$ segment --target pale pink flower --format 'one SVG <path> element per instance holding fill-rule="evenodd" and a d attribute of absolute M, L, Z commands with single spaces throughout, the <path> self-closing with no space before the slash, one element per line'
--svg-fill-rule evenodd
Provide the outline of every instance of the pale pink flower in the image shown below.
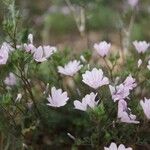
<path fill-rule="evenodd" d="M 112 96 L 112 98 L 114 101 L 115 102 L 122 99 L 128 98 L 129 94 L 130 94 L 129 90 L 130 89 L 126 87 L 122 84 L 119 85 L 115 87 L 114 87 L 110 85 L 109 86 L 110 91 Z"/>
<path fill-rule="evenodd" d="M 122 144 L 119 145 L 117 149 L 117 145 L 116 144 L 112 142 L 109 147 L 104 147 L 104 150 L 132 150 L 132 148 L 131 147 L 125 148 L 126 147 Z"/>
<path fill-rule="evenodd" d="M 134 41 L 133 44 L 134 45 L 136 50 L 137 50 L 138 53 L 145 53 L 148 49 L 150 45 L 150 44 L 145 41 Z"/>
<path fill-rule="evenodd" d="M 95 105 L 97 105 L 99 101 L 95 101 L 95 99 L 97 95 L 98 94 L 94 94 L 93 92 L 91 93 L 86 95 L 82 100 L 82 102 L 78 101 L 80 100 L 75 100 L 74 103 L 75 109 L 79 109 L 80 110 L 85 111 L 89 108 L 88 107 L 93 109 L 93 108 L 97 106 Z"/>
<path fill-rule="evenodd" d="M 128 0 L 128 4 L 133 8 L 137 5 L 139 0 Z"/>
<path fill-rule="evenodd" d="M 28 45 L 26 42 L 23 46 L 23 48 L 24 48 L 26 52 L 31 52 L 32 54 L 36 51 L 36 47 L 33 45 L 33 36 L 34 35 L 30 34 L 28 36 Z"/>
<path fill-rule="evenodd" d="M 136 120 L 136 116 L 131 113 L 131 109 L 127 107 L 127 104 L 125 100 L 119 100 L 118 105 L 118 118 L 121 122 L 128 123 L 132 123 L 137 124 L 140 122 Z"/>
<path fill-rule="evenodd" d="M 26 42 L 23 46 L 26 52 L 31 52 L 33 54 L 36 50 L 36 48 L 33 44 L 29 43 L 31 44 L 26 44 Z"/>
<path fill-rule="evenodd" d="M 150 70 L 150 59 L 148 62 L 147 68 Z"/>
<path fill-rule="evenodd" d="M 75 75 L 81 68 L 83 65 L 80 65 L 80 61 L 74 60 L 72 61 L 70 61 L 67 65 L 66 63 L 64 67 L 60 66 L 58 66 L 58 72 L 64 75 L 71 76 Z"/>
<path fill-rule="evenodd" d="M 141 66 L 142 62 L 142 60 L 140 58 L 138 61 L 138 68 Z"/>
<path fill-rule="evenodd" d="M 13 51 L 14 51 L 14 49 L 9 43 L 5 42 L 3 42 L 1 48 L 2 51 L 6 51 L 5 50 L 9 53 Z"/>
<path fill-rule="evenodd" d="M 83 79 L 82 80 L 84 83 L 93 88 L 96 89 L 104 85 L 110 84 L 109 83 L 109 79 L 103 75 L 103 71 L 101 69 L 93 68 L 93 70 L 91 71 L 86 71 L 82 76 Z"/>
<path fill-rule="evenodd" d="M 34 60 L 38 62 L 43 62 L 47 60 L 51 55 L 57 51 L 56 47 L 46 46 L 39 46 L 35 51 L 33 55 Z"/>
<path fill-rule="evenodd" d="M 140 101 L 140 105 L 141 105 L 144 112 L 144 113 L 149 120 L 150 118 L 150 99 L 144 98 L 145 99 Z"/>
<path fill-rule="evenodd" d="M 6 45 L 4 46 L 3 44 L 0 50 L 0 65 L 2 65 L 6 64 L 9 56 L 8 52 L 9 50 L 7 46 Z"/>
<path fill-rule="evenodd" d="M 112 98 L 114 101 L 115 103 L 117 100 L 121 100 L 123 99 L 128 98 L 129 94 L 130 94 L 130 90 L 134 90 L 132 89 L 135 88 L 137 85 L 135 79 L 130 75 L 129 75 L 122 84 L 118 85 L 119 86 L 114 87 L 110 85 L 109 86 L 110 91 L 112 96 Z"/>
<path fill-rule="evenodd" d="M 4 83 L 8 86 L 13 86 L 17 84 L 16 77 L 13 73 L 10 72 L 8 76 L 8 77 L 5 78 Z"/>
<path fill-rule="evenodd" d="M 130 90 L 131 90 L 137 86 L 136 81 L 130 74 L 125 80 L 123 84 L 124 84 L 124 86 Z"/>
<path fill-rule="evenodd" d="M 51 96 L 50 94 L 48 98 L 47 98 L 49 102 L 47 105 L 49 106 L 56 107 L 60 107 L 66 105 L 66 104 L 69 99 L 67 95 L 67 92 L 62 92 L 62 89 L 57 89 L 54 87 L 52 87 L 51 90 Z"/>
<path fill-rule="evenodd" d="M 106 42 L 107 41 L 103 41 L 98 44 L 96 42 L 94 45 L 94 48 L 101 57 L 105 57 L 108 53 L 111 46 L 111 44 Z"/>

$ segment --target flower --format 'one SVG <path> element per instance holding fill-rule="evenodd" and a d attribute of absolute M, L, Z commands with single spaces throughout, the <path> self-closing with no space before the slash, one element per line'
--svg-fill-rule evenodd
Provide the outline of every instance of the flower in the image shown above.
<path fill-rule="evenodd" d="M 28 41 L 31 43 L 33 43 L 33 34 L 30 33 L 28 36 Z"/>
<path fill-rule="evenodd" d="M 35 51 L 33 57 L 35 61 L 39 62 L 43 62 L 47 60 L 53 53 L 57 51 L 56 47 L 46 46 L 39 46 Z"/>
<path fill-rule="evenodd" d="M 109 82 L 108 78 L 103 75 L 103 71 L 101 69 L 93 68 L 93 70 L 91 71 L 86 71 L 85 74 L 82 75 L 82 79 L 83 77 L 82 81 L 89 86 L 95 89 L 96 89 L 104 85 L 110 84 L 109 83 Z"/>
<path fill-rule="evenodd" d="M 131 113 L 131 109 L 127 107 L 127 104 L 125 100 L 119 100 L 118 105 L 118 119 L 122 122 L 127 123 L 131 123 L 138 124 L 139 122 L 140 121 L 136 121 L 136 116 Z"/>
<path fill-rule="evenodd" d="M 57 89 L 54 87 L 52 87 L 51 90 L 51 97 L 50 94 L 48 98 L 47 98 L 49 102 L 47 105 L 49 106 L 56 107 L 60 107 L 66 105 L 67 102 L 69 98 L 68 99 L 67 92 L 62 92 L 62 89 Z"/>
<path fill-rule="evenodd" d="M 83 65 L 80 65 L 80 61 L 74 60 L 75 61 L 70 61 L 67 65 L 66 63 L 64 67 L 60 66 L 58 66 L 58 72 L 64 75 L 72 76 L 78 72 L 81 68 Z"/>
<path fill-rule="evenodd" d="M 142 62 L 142 60 L 140 58 L 138 61 L 138 68 L 141 66 Z"/>
<path fill-rule="evenodd" d="M 150 99 L 144 98 L 145 99 L 140 101 L 140 105 L 141 105 L 144 112 L 144 113 L 149 120 L 150 118 Z"/>
<path fill-rule="evenodd" d="M 13 86 L 17 84 L 16 77 L 13 73 L 10 72 L 8 76 L 8 77 L 5 78 L 4 83 L 8 86 Z"/>
<path fill-rule="evenodd" d="M 9 57 L 8 52 L 9 51 L 8 46 L 4 45 L 3 44 L 0 50 L 0 65 L 3 65 L 7 63 L 8 57 Z"/>
<path fill-rule="evenodd" d="M 127 77 L 123 83 L 115 87 L 114 87 L 110 85 L 109 86 L 110 91 L 112 96 L 112 98 L 114 101 L 115 103 L 117 100 L 121 100 L 127 98 L 128 98 L 129 94 L 130 94 L 130 90 L 134 90 L 132 89 L 135 88 L 137 85 L 134 78 L 130 75 L 128 76 Z"/>
<path fill-rule="evenodd" d="M 98 44 L 96 42 L 94 45 L 94 48 L 101 57 L 105 57 L 108 53 L 111 46 L 111 44 L 106 42 L 107 41 L 103 41 Z"/>
<path fill-rule="evenodd" d="M 133 8 L 138 4 L 138 0 L 128 0 L 128 4 Z"/>
<path fill-rule="evenodd" d="M 150 44 L 145 41 L 134 41 L 133 44 L 135 47 L 138 53 L 145 53 L 147 50 Z"/>
<path fill-rule="evenodd" d="M 93 92 L 91 93 L 86 95 L 82 100 L 82 102 L 78 101 L 80 100 L 75 100 L 74 103 L 75 109 L 79 109 L 80 110 L 85 111 L 89 108 L 87 107 L 93 108 L 97 105 L 99 101 L 95 101 L 95 99 L 97 95 L 98 94 L 94 94 Z"/>
<path fill-rule="evenodd" d="M 14 51 L 14 48 L 11 46 L 12 45 L 6 42 L 3 42 L 1 47 L 2 51 L 6 50 L 9 54 L 11 52 Z"/>
<path fill-rule="evenodd" d="M 150 70 L 150 59 L 148 62 L 147 68 Z"/>
<path fill-rule="evenodd" d="M 29 52 L 34 53 L 36 49 L 36 48 L 33 44 L 29 43 L 31 44 L 26 44 L 26 42 L 23 46 L 26 52 Z"/>
<path fill-rule="evenodd" d="M 112 142 L 109 147 L 108 149 L 108 147 L 104 147 L 104 150 L 132 150 L 132 148 L 131 147 L 125 148 L 126 147 L 122 144 L 119 145 L 117 149 L 117 145 L 116 144 Z"/>
<path fill-rule="evenodd" d="M 83 63 L 86 63 L 87 61 L 83 55 L 81 55 L 80 58 Z"/>
<path fill-rule="evenodd" d="M 26 42 L 23 46 L 23 48 L 24 48 L 26 52 L 31 52 L 33 54 L 36 50 L 36 48 L 33 44 L 33 36 L 34 35 L 30 34 L 29 33 L 28 38 L 29 43 L 27 44 Z"/>
<path fill-rule="evenodd" d="M 130 90 L 131 90 L 137 86 L 135 79 L 130 75 L 125 79 L 124 84 L 125 88 L 126 87 Z"/>
<path fill-rule="evenodd" d="M 122 84 L 119 85 L 115 87 L 114 87 L 110 85 L 109 86 L 110 91 L 112 96 L 112 98 L 114 101 L 115 102 L 118 100 L 124 99 L 128 97 L 130 93 L 129 94 L 129 89 L 127 88 Z"/>
<path fill-rule="evenodd" d="M 18 93 L 16 98 L 15 102 L 20 102 L 21 98 L 22 98 L 22 94 L 20 93 Z"/>

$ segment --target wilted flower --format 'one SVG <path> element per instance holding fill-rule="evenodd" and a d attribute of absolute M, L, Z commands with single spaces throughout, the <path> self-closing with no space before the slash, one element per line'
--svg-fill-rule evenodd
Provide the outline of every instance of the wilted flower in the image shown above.
<path fill-rule="evenodd" d="M 20 92 L 19 94 L 18 92 L 17 97 L 15 101 L 16 102 L 20 102 L 21 98 L 22 98 L 22 94 Z"/>
<path fill-rule="evenodd" d="M 127 107 L 127 104 L 125 100 L 119 100 L 118 105 L 118 119 L 122 122 L 127 123 L 131 123 L 138 124 L 139 122 L 140 121 L 136 121 L 136 116 L 132 114 L 130 108 Z"/>
<path fill-rule="evenodd" d="M 87 62 L 84 56 L 82 54 L 80 57 L 81 61 L 85 63 L 86 62 Z"/>
<path fill-rule="evenodd" d="M 142 60 L 140 58 L 138 61 L 138 68 L 141 66 L 142 62 Z"/>
<path fill-rule="evenodd" d="M 145 41 L 137 41 L 139 42 L 135 41 L 134 40 L 133 44 L 135 47 L 138 53 L 145 53 L 147 50 L 150 44 Z"/>
<path fill-rule="evenodd" d="M 60 107 L 66 105 L 67 102 L 69 98 L 68 99 L 67 92 L 62 92 L 62 89 L 57 89 L 54 87 L 52 87 L 51 90 L 51 97 L 50 94 L 48 98 L 47 98 L 49 102 L 47 105 L 49 106 L 56 107 Z"/>
<path fill-rule="evenodd" d="M 72 76 L 78 72 L 80 70 L 83 65 L 80 65 L 80 61 L 74 60 L 75 61 L 71 61 L 63 67 L 62 66 L 58 66 L 58 72 L 64 75 Z"/>
<path fill-rule="evenodd" d="M 115 87 L 114 87 L 110 85 L 109 86 L 110 91 L 112 96 L 112 98 L 114 101 L 115 103 L 118 99 L 119 100 L 123 99 L 128 98 L 128 97 L 130 93 L 129 94 L 129 89 L 127 88 L 122 84 L 119 85 Z"/>
<path fill-rule="evenodd" d="M 3 65 L 7 63 L 8 57 L 9 56 L 8 53 L 9 49 L 8 51 L 8 47 L 3 45 L 0 50 L 0 65 Z"/>
<path fill-rule="evenodd" d="M 131 147 L 125 148 L 126 147 L 122 144 L 119 145 L 117 149 L 117 145 L 116 144 L 112 142 L 109 147 L 104 147 L 104 150 L 132 150 L 132 148 Z"/>
<path fill-rule="evenodd" d="M 95 89 L 96 89 L 104 85 L 110 84 L 109 83 L 109 82 L 108 78 L 103 75 L 103 71 L 101 69 L 93 68 L 93 70 L 91 71 L 86 71 L 85 74 L 82 75 L 83 79 L 82 81 L 89 86 Z"/>
<path fill-rule="evenodd" d="M 148 62 L 147 68 L 150 70 L 150 59 Z"/>
<path fill-rule="evenodd" d="M 123 99 L 128 98 L 129 94 L 130 94 L 130 90 L 134 90 L 132 89 L 135 88 L 137 84 L 136 83 L 134 78 L 130 75 L 129 75 L 122 84 L 118 85 L 119 86 L 114 87 L 110 85 L 109 84 L 110 93 L 111 91 L 112 98 L 114 101 L 114 102 L 118 100 L 122 100 Z"/>
<path fill-rule="evenodd" d="M 128 4 L 133 8 L 138 4 L 138 0 L 128 0 Z"/>
<path fill-rule="evenodd" d="M 29 52 L 34 53 L 36 51 L 36 47 L 32 44 L 31 43 L 29 44 L 24 43 L 26 44 L 23 45 L 26 52 Z"/>
<path fill-rule="evenodd" d="M 150 99 L 144 98 L 145 99 L 140 101 L 140 105 L 141 105 L 144 112 L 144 113 L 149 120 L 150 118 Z"/>
<path fill-rule="evenodd" d="M 98 44 L 96 42 L 94 45 L 94 48 L 101 57 L 105 57 L 108 53 L 111 46 L 111 44 L 106 42 L 107 41 L 103 41 Z"/>
<path fill-rule="evenodd" d="M 16 82 L 16 77 L 13 73 L 9 73 L 8 77 L 5 78 L 4 83 L 8 86 L 12 86 L 16 85 L 17 81 Z"/>
<path fill-rule="evenodd" d="M 131 90 L 137 86 L 136 81 L 130 74 L 125 80 L 123 84 L 124 84 L 124 86 L 130 90 Z"/>
<path fill-rule="evenodd" d="M 95 101 L 95 99 L 97 95 L 98 94 L 94 94 L 93 92 L 91 93 L 86 95 L 82 100 L 82 102 L 78 101 L 80 100 L 75 100 L 74 103 L 75 109 L 79 109 L 80 110 L 85 111 L 89 108 L 87 107 L 93 108 L 97 105 L 99 101 Z"/>
<path fill-rule="evenodd" d="M 46 46 L 39 46 L 35 51 L 33 57 L 35 61 L 40 62 L 46 61 L 53 53 L 57 51 L 56 47 Z"/>

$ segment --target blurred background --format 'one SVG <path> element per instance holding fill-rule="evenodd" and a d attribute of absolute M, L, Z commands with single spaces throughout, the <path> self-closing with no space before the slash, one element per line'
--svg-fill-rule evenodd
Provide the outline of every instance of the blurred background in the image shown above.
<path fill-rule="evenodd" d="M 16 7 L 20 12 L 23 23 L 24 30 L 28 32 L 32 32 L 34 36 L 34 41 L 38 45 L 42 44 L 46 44 L 55 45 L 60 48 L 64 48 L 68 47 L 77 50 L 87 49 L 92 47 L 94 43 L 102 40 L 106 40 L 113 43 L 115 48 L 123 47 L 123 45 L 128 43 L 127 39 L 134 40 L 150 40 L 150 29 L 149 31 L 150 23 L 150 0 L 133 0 L 69 0 L 16 0 Z M 0 4 L 0 24 L 5 16 L 6 9 Z M 2 42 L 4 39 L 2 30 L 0 28 L 1 40 Z M 132 6 L 136 3 L 136 6 Z"/>

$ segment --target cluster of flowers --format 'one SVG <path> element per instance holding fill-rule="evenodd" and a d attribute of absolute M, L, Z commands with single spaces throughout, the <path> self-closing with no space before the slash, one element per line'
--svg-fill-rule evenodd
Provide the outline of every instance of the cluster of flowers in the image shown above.
<path fill-rule="evenodd" d="M 33 54 L 33 59 L 37 62 L 43 62 L 47 60 L 53 53 L 57 51 L 56 47 L 50 46 L 49 45 L 45 46 L 40 46 L 36 48 L 33 44 L 33 36 L 34 35 L 30 34 L 28 36 L 28 43 L 26 43 L 22 45 L 17 45 L 16 48 L 19 49 L 25 49 L 25 51 L 30 53 Z M 1 47 L 0 52 L 0 65 L 2 65 L 6 64 L 9 56 L 9 52 L 10 53 L 15 50 L 14 49 L 11 45 L 5 42 L 4 42 Z"/>
<path fill-rule="evenodd" d="M 127 102 L 129 99 L 130 92 L 137 86 L 136 80 L 130 74 L 121 84 L 112 86 L 110 83 L 108 78 L 104 76 L 103 71 L 100 69 L 94 68 L 90 71 L 88 70 L 83 74 L 82 75 L 82 82 L 84 83 L 95 90 L 99 89 L 102 86 L 109 85 L 110 92 L 113 100 L 114 102 L 118 102 L 118 120 L 125 123 L 133 123 L 137 124 L 140 122 L 136 120 L 136 116 L 131 113 L 131 109 L 127 107 Z M 57 49 L 55 47 L 47 46 L 39 46 L 37 49 L 33 44 L 33 38 L 32 34 L 29 34 L 28 39 L 29 39 L 29 43 L 27 43 L 22 46 L 17 46 L 17 48 L 21 48 L 26 50 L 25 51 L 30 53 L 33 54 L 33 59 L 38 62 L 42 62 L 47 60 Z M 61 107 L 67 104 L 67 102 L 69 99 L 67 92 L 63 92 L 62 89 L 56 89 L 56 87 L 52 87 L 51 90 L 51 95 L 49 95 L 47 99 L 49 103 L 46 105 L 53 107 Z M 93 109 L 98 105 L 99 101 L 100 100 L 96 100 L 97 93 L 92 92 L 88 94 L 81 100 L 75 100 L 74 103 L 74 108 L 82 111 L 86 111 L 89 109 Z M 72 77 L 84 66 L 80 64 L 80 61 L 74 60 L 63 66 L 58 66 L 58 72 L 63 75 Z M 98 44 L 94 44 L 94 48 L 97 52 L 103 58 L 107 56 L 111 47 L 111 44 L 104 41 L 103 41 Z M 1 46 L 0 53 L 0 64 L 6 64 L 9 56 L 9 53 L 14 50 L 9 44 L 5 43 Z M 144 41 L 139 41 L 141 42 L 134 41 L 133 44 L 138 53 L 145 53 L 148 49 L 149 45 L 150 44 Z M 150 119 L 150 99 L 145 98 L 145 99 L 140 101 L 140 103 L 147 118 Z M 9 86 L 12 86 L 16 84 L 16 78 L 14 74 L 10 73 L 8 77 L 4 80 L 4 83 Z M 117 150 L 117 147 L 115 143 L 112 143 L 109 148 L 103 148 L 106 150 Z M 121 144 L 118 148 L 118 150 L 132 150 L 132 148 L 126 148 Z M 148 62 L 147 68 L 150 70 L 150 59 Z M 138 62 L 138 68 L 141 64 L 142 62 L 140 59 Z M 17 99 L 21 99 L 21 95 L 18 95 Z"/>

